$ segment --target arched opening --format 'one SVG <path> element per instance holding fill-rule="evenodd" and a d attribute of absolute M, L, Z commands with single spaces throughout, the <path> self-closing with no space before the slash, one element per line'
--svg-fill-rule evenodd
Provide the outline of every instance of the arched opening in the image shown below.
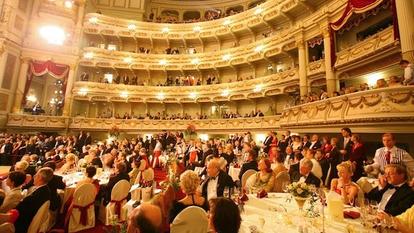
<path fill-rule="evenodd" d="M 231 7 L 226 10 L 226 16 L 228 16 L 236 14 L 243 12 L 244 8 L 243 10 L 243 6 L 239 5 L 237 6 Z"/>
<path fill-rule="evenodd" d="M 161 12 L 161 21 L 167 23 L 171 23 L 178 22 L 179 18 L 179 12 L 174 10 L 165 10 Z"/>
<path fill-rule="evenodd" d="M 200 20 L 200 16 L 201 16 L 199 11 L 186 11 L 188 12 L 184 12 L 183 17 L 183 19 L 186 23 L 187 21 L 190 22 L 198 21 Z"/>

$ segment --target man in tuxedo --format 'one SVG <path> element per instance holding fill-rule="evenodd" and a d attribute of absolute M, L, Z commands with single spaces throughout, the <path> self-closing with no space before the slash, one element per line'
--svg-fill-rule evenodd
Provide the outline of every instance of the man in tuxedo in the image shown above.
<path fill-rule="evenodd" d="M 303 136 L 302 144 L 302 148 L 310 148 L 311 144 L 311 142 L 309 140 L 309 134 L 308 136 L 307 134 Z"/>
<path fill-rule="evenodd" d="M 251 169 L 252 170 L 258 171 L 257 155 L 253 150 L 249 151 L 249 154 L 247 158 L 247 161 L 244 163 L 243 164 L 240 170 L 239 176 L 239 180 L 242 180 L 242 177 L 243 175 L 246 171 Z"/>
<path fill-rule="evenodd" d="M 224 190 L 226 187 L 231 188 L 235 185 L 232 179 L 227 173 L 220 169 L 220 160 L 216 158 L 209 160 L 207 167 L 207 172 L 208 178 L 203 182 L 202 187 L 202 196 L 208 200 L 218 197 L 223 197 Z"/>
<path fill-rule="evenodd" d="M 317 134 L 313 134 L 311 140 L 310 144 L 309 149 L 314 150 L 320 149 L 321 147 L 321 141 L 320 143 L 319 138 Z"/>
<path fill-rule="evenodd" d="M 370 191 L 367 195 L 368 199 L 378 201 L 379 203 L 379 210 L 384 211 L 389 214 L 393 216 L 399 215 L 404 212 L 414 204 L 414 192 L 412 188 L 408 185 L 407 180 L 407 171 L 405 167 L 401 165 L 397 164 L 390 164 L 385 167 L 385 175 L 379 177 L 379 186 Z"/>
<path fill-rule="evenodd" d="M 10 139 L 8 138 L 6 138 L 4 144 L 0 146 L 0 164 L 3 165 L 9 165 L 11 160 L 11 156 L 13 148 L 13 146 Z"/>
<path fill-rule="evenodd" d="M 301 152 L 297 152 L 292 155 L 293 159 L 293 164 L 290 165 L 289 170 L 289 174 L 291 182 L 297 182 L 300 178 L 301 176 L 299 170 L 299 163 L 303 158 L 303 154 L 302 156 Z M 290 148 L 292 147 L 287 147 Z"/>
<path fill-rule="evenodd" d="M 299 170 L 300 176 L 299 180 L 296 181 L 299 182 L 303 182 L 310 185 L 313 185 L 318 188 L 320 187 L 321 180 L 312 173 L 313 164 L 311 160 L 306 158 L 305 158 L 301 160 L 299 164 Z"/>
<path fill-rule="evenodd" d="M 14 222 L 15 232 L 18 233 L 28 232 L 27 231 L 32 220 L 40 208 L 46 201 L 50 201 L 51 196 L 50 191 L 47 185 L 53 176 L 53 170 L 50 168 L 41 168 L 34 177 L 34 190 L 30 193 L 17 205 L 16 209 L 18 213 L 18 219 Z M 4 229 L 7 229 L 7 222 L 12 218 L 13 214 L 9 212 L 5 214 L 0 214 L 0 232 L 5 232 Z"/>
<path fill-rule="evenodd" d="M 270 149 L 270 145 L 271 145 L 273 140 L 272 133 L 273 132 L 269 132 L 267 137 L 266 138 L 263 143 L 263 151 L 267 154 L 268 154 Z"/>
<path fill-rule="evenodd" d="M 339 149 L 341 154 L 343 158 L 343 160 L 349 160 L 350 154 L 352 153 L 353 143 L 351 140 L 352 132 L 350 128 L 342 128 L 341 131 L 342 137 L 339 143 Z"/>

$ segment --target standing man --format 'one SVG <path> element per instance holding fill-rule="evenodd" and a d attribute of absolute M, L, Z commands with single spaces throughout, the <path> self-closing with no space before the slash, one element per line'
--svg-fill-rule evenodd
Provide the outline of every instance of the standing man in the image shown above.
<path fill-rule="evenodd" d="M 401 60 L 400 63 L 401 68 L 404 70 L 403 83 L 405 85 L 414 85 L 414 68 L 413 64 L 410 64 L 410 62 L 406 60 Z"/>

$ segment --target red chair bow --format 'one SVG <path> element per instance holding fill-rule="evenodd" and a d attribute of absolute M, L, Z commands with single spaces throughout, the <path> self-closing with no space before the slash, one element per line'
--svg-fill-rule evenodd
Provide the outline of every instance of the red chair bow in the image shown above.
<path fill-rule="evenodd" d="M 117 214 L 119 219 L 121 211 L 121 205 L 123 201 L 127 199 L 127 197 L 126 197 L 122 199 L 117 201 L 118 200 L 111 200 L 110 203 L 114 203 L 115 205 L 115 214 Z"/>
<path fill-rule="evenodd" d="M 93 200 L 93 202 L 85 206 L 73 205 L 72 208 L 74 208 L 79 209 L 80 213 L 80 223 L 85 226 L 86 224 L 87 226 L 88 214 L 88 210 L 90 206 L 94 205 L 95 202 Z M 72 211 L 72 210 L 73 209 L 69 210 Z"/>

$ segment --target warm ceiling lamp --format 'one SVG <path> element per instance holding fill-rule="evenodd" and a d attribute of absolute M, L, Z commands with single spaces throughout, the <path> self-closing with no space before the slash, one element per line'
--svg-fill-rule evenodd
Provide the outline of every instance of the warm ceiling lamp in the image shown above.
<path fill-rule="evenodd" d="M 191 64 L 195 65 L 200 63 L 200 62 L 199 58 L 195 58 L 191 60 Z"/>
<path fill-rule="evenodd" d="M 259 7 L 259 8 L 256 9 L 254 13 L 256 15 L 260 15 L 263 11 L 263 9 Z"/>
<path fill-rule="evenodd" d="M 200 27 L 202 26 L 197 26 L 199 25 L 193 27 L 193 29 L 194 32 L 200 32 L 202 28 Z"/>
<path fill-rule="evenodd" d="M 50 44 L 58 45 L 62 45 L 64 42 L 66 38 L 66 36 L 65 32 L 63 28 L 57 26 L 53 26 L 49 25 L 50 26 L 44 26 L 39 29 L 40 36 L 44 39 Z"/>
<path fill-rule="evenodd" d="M 230 19 L 226 19 L 223 23 L 224 26 L 228 26 L 231 22 L 231 20 Z"/>
<path fill-rule="evenodd" d="M 91 17 L 91 19 L 90 17 L 88 21 L 93 24 L 97 24 L 98 22 L 98 18 L 96 17 Z"/>
<path fill-rule="evenodd" d="M 227 61 L 229 61 L 231 59 L 231 55 L 230 54 L 226 54 L 222 56 L 222 60 Z"/>
<path fill-rule="evenodd" d="M 161 93 L 158 93 L 156 97 L 157 99 L 162 101 L 163 100 L 165 99 L 165 94 L 163 92 L 159 92 Z"/>
<path fill-rule="evenodd" d="M 129 97 L 127 96 L 129 95 L 127 91 L 123 91 L 120 93 L 120 97 L 125 99 Z"/>
<path fill-rule="evenodd" d="M 33 95 L 30 95 L 26 97 L 27 101 L 33 102 L 37 102 L 37 97 Z"/>
<path fill-rule="evenodd" d="M 92 52 L 87 52 L 84 54 L 84 58 L 87 59 L 92 59 L 94 57 L 94 53 Z"/>
<path fill-rule="evenodd" d="M 164 66 L 165 64 L 166 66 L 167 62 L 165 59 L 163 59 L 159 61 L 159 64 Z"/>
<path fill-rule="evenodd" d="M 86 88 L 80 88 L 80 90 L 78 92 L 79 95 L 82 96 L 86 96 L 88 92 L 88 89 Z"/>
<path fill-rule="evenodd" d="M 69 9 L 71 9 L 73 6 L 73 1 L 71 0 L 65 0 L 64 2 L 64 6 Z"/>
<path fill-rule="evenodd" d="M 169 33 L 170 29 L 168 27 L 164 27 L 163 29 L 162 27 L 162 32 L 165 33 Z"/>
<path fill-rule="evenodd" d="M 258 53 L 259 53 L 263 51 L 264 47 L 263 45 L 259 45 L 253 50 Z"/>
<path fill-rule="evenodd" d="M 254 89 L 253 91 L 256 93 L 263 91 L 262 90 L 262 85 L 261 84 L 257 84 Z"/>
<path fill-rule="evenodd" d="M 131 57 L 127 57 L 122 60 L 126 63 L 132 63 L 132 59 L 133 60 Z"/>
<path fill-rule="evenodd" d="M 132 24 L 129 24 L 128 26 L 128 30 L 134 31 L 136 29 L 136 25 Z"/>
<path fill-rule="evenodd" d="M 196 99 L 197 95 L 197 93 L 195 92 L 191 92 L 189 95 L 190 98 L 192 99 Z"/>
<path fill-rule="evenodd" d="M 230 92 L 228 89 L 226 89 L 222 91 L 221 96 L 225 97 L 229 96 Z"/>

